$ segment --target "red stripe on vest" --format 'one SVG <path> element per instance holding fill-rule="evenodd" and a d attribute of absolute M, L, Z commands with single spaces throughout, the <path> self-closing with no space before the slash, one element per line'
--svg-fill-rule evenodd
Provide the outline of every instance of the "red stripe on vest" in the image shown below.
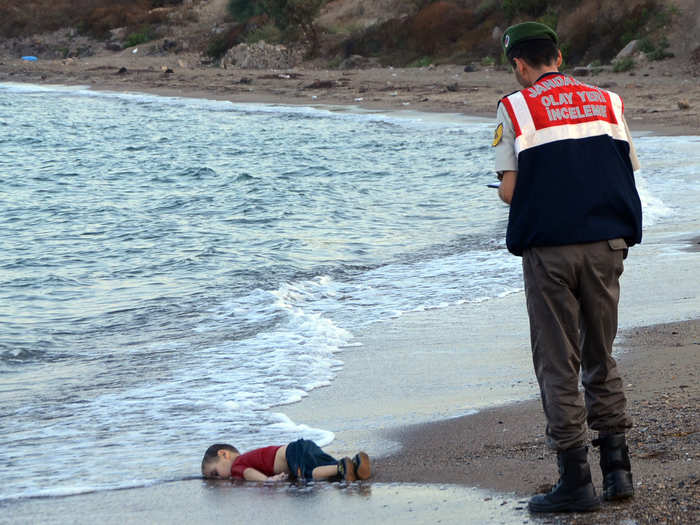
<path fill-rule="evenodd" d="M 519 137 L 522 133 L 520 126 L 510 101 L 507 97 L 506 97 L 501 100 L 509 115 L 514 127 L 515 137 Z"/>

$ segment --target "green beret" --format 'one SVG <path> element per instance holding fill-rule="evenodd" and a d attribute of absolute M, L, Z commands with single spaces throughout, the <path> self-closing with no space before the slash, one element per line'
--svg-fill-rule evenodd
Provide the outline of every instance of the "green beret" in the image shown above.
<path fill-rule="evenodd" d="M 551 39 L 557 46 L 558 42 L 557 34 L 548 26 L 544 24 L 536 22 L 525 22 L 508 27 L 503 35 L 503 46 L 506 54 L 511 50 L 513 46 L 521 42 L 532 40 L 547 39 Z"/>

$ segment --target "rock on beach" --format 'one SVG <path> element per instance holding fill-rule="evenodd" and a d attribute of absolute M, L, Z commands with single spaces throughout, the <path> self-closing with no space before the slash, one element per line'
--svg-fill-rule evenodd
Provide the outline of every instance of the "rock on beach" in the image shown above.
<path fill-rule="evenodd" d="M 281 45 L 274 45 L 261 41 L 254 44 L 240 44 L 230 49 L 223 58 L 222 63 L 225 66 L 234 66 L 243 69 L 287 69 L 292 68 L 301 63 L 303 56 L 303 52 Z"/>

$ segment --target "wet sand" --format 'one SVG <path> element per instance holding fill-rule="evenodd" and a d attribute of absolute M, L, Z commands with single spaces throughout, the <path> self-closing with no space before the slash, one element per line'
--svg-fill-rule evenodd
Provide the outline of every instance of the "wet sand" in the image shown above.
<path fill-rule="evenodd" d="M 570 518 L 566 522 L 577 523 L 615 522 L 627 518 L 636 523 L 692 523 L 691 515 L 700 519 L 700 479 L 698 468 L 700 457 L 700 384 L 698 380 L 700 357 L 700 319 L 628 330 L 624 335 L 619 363 L 624 378 L 629 410 L 636 424 L 628 435 L 637 496 L 628 502 L 605 505 L 603 510 L 591 516 Z M 401 451 L 378 461 L 376 479 L 412 482 L 457 483 L 524 495 L 548 490 L 557 478 L 555 454 L 545 447 L 543 415 L 539 400 L 531 400 L 455 419 L 413 426 L 390 432 L 391 438 L 403 443 Z M 590 458 L 594 480 L 597 487 L 602 485 L 597 449 L 593 449 Z"/>
<path fill-rule="evenodd" d="M 0 505 L 0 524 L 25 525 L 41 523 L 49 525 L 70 523 L 77 525 L 99 523 L 103 525 L 146 524 L 202 524 L 221 523 L 244 524 L 252 523 L 269 524 L 331 523 L 346 525 L 361 523 L 372 524 L 410 523 L 423 524 L 481 524 L 522 523 L 521 511 L 516 509 L 511 495 L 494 496 L 476 489 L 447 485 L 415 485 L 403 483 L 357 483 L 350 485 L 324 483 L 298 486 L 281 483 L 265 485 L 250 483 L 245 485 L 222 482 L 211 483 L 200 480 L 189 480 L 133 489 L 103 492 L 60 498 L 49 498 L 19 501 L 9 505 Z"/>

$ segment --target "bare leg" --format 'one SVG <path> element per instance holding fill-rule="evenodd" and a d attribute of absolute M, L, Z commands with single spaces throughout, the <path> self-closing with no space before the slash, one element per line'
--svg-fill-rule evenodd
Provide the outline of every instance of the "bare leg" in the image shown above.
<path fill-rule="evenodd" d="M 312 472 L 312 478 L 315 480 L 325 480 L 334 477 L 338 475 L 338 469 L 337 465 L 326 465 L 314 468 Z"/>

